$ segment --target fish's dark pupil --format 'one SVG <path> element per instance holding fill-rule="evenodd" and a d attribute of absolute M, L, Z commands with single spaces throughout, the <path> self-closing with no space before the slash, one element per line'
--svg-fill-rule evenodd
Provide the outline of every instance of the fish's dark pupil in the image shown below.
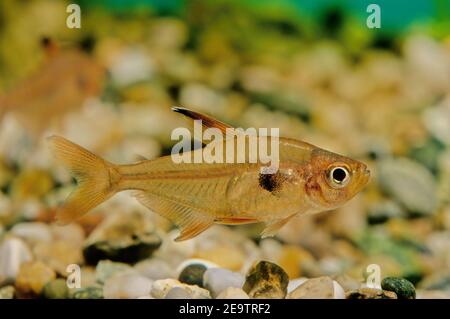
<path fill-rule="evenodd" d="M 343 182 L 345 179 L 347 175 L 347 174 L 345 170 L 340 168 L 335 168 L 337 169 L 334 169 L 332 174 L 333 180 L 335 180 L 337 182 Z"/>

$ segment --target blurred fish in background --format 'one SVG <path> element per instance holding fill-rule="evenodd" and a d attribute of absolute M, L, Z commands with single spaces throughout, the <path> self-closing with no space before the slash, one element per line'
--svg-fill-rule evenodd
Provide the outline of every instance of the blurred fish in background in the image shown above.
<path fill-rule="evenodd" d="M 10 92 L 0 98 L 0 116 L 9 113 L 13 113 L 29 132 L 32 137 L 39 138 L 44 130 L 49 127 L 53 119 L 58 120 L 70 111 L 81 107 L 86 98 L 97 96 L 101 93 L 105 75 L 105 70 L 85 53 L 78 49 L 67 50 L 66 52 L 60 52 L 58 45 L 48 38 L 42 38 L 42 45 L 47 54 L 47 60 L 37 72 L 26 79 Z"/>

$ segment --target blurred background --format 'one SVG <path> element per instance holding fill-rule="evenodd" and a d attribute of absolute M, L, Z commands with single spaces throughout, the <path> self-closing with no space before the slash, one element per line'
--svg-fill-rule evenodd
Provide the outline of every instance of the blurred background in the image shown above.
<path fill-rule="evenodd" d="M 115 296 L 103 290 L 105 281 L 118 269 L 137 272 L 150 280 L 177 278 L 182 263 L 197 258 L 244 275 L 255 260 L 270 260 L 282 267 L 291 279 L 330 276 L 337 280 L 363 282 L 368 264 L 379 264 L 382 276 L 399 276 L 412 281 L 421 297 L 450 297 L 450 1 L 377 1 L 381 8 L 381 29 L 369 29 L 366 24 L 368 1 L 217 1 L 137 0 L 71 1 L 81 6 L 81 29 L 69 29 L 66 25 L 68 1 L 22 1 L 0 1 L 0 286 L 17 297 L 34 297 L 54 293 L 51 289 L 67 275 L 66 266 L 73 263 L 81 265 L 83 287 L 92 287 L 81 297 Z M 57 133 L 117 163 L 127 163 L 168 154 L 175 141 L 169 140 L 172 129 L 182 126 L 190 127 L 191 122 L 169 110 L 174 105 L 192 108 L 239 127 L 278 127 L 282 136 L 296 138 L 368 163 L 372 172 L 372 179 L 365 191 L 337 211 L 296 219 L 287 224 L 275 238 L 260 240 L 261 225 L 231 227 L 216 225 L 195 239 L 181 243 L 172 242 L 176 232 L 167 221 L 150 212 L 126 194 L 119 194 L 76 223 L 63 227 L 52 225 L 55 209 L 73 189 L 74 183 L 66 171 L 53 161 L 45 144 L 45 136 Z"/>

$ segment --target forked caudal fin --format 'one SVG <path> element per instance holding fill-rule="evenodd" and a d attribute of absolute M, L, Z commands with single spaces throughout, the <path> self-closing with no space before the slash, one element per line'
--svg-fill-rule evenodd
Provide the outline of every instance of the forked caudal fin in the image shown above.
<path fill-rule="evenodd" d="M 120 177 L 114 165 L 106 161 L 78 145 L 75 144 L 60 136 L 51 136 L 47 138 L 54 156 L 68 168 L 77 181 L 77 187 L 69 196 L 64 204 L 57 212 L 56 219 L 59 224 L 66 224 L 80 217 L 112 196 L 116 191 L 114 180 Z"/>

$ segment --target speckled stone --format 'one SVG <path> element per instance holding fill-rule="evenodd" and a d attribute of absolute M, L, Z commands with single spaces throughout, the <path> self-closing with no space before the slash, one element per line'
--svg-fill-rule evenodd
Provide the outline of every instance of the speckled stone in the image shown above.
<path fill-rule="evenodd" d="M 353 291 L 351 291 L 346 294 L 346 298 L 349 299 L 397 299 L 397 295 L 393 292 L 389 291 L 384 291 L 379 289 L 371 288 L 360 288 L 360 289 Z"/>
<path fill-rule="evenodd" d="M 251 298 L 269 298 L 282 299 L 286 297 L 289 278 L 285 271 L 277 265 L 271 262 L 265 261 L 261 261 L 250 269 L 247 273 L 243 289 Z"/>
<path fill-rule="evenodd" d="M 403 278 L 393 277 L 387 277 L 382 280 L 382 281 L 381 285 L 383 290 L 395 292 L 399 300 L 400 299 L 415 299 L 416 295 L 415 288 L 413 284 L 407 280 Z"/>
<path fill-rule="evenodd" d="M 92 286 L 92 287 L 81 288 L 77 289 L 71 294 L 71 298 L 74 299 L 103 299 L 103 289 L 100 287 L 96 287 Z"/>

